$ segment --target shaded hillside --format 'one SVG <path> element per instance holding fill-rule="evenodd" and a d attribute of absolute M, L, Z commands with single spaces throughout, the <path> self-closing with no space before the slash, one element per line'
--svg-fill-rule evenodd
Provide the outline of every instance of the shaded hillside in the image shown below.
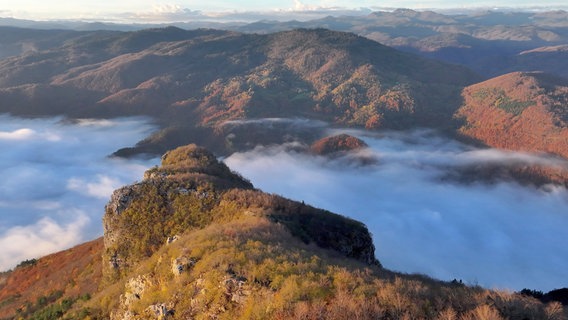
<path fill-rule="evenodd" d="M 36 286 L 57 289 L 59 284 L 85 289 L 91 295 L 74 298 L 66 291 L 37 299 L 35 293 L 21 291 L 17 303 L 30 306 L 17 312 L 25 318 L 62 319 L 323 319 L 402 319 L 562 319 L 567 313 L 559 302 L 542 303 L 530 296 L 489 290 L 465 285 L 459 281 L 443 282 L 416 275 L 402 275 L 383 269 L 376 261 L 370 235 L 363 224 L 310 206 L 256 190 L 245 180 L 229 170 L 206 150 L 190 145 L 171 151 L 164 156 L 161 166 L 148 170 L 142 182 L 116 190 L 106 208 L 104 249 L 100 240 L 41 259 L 33 265 L 18 268 L 6 277 L 5 283 L 13 284 L 16 274 L 27 275 L 28 289 Z M 4 289 L 17 290 L 5 285 L 1 291 L 0 308 L 5 318 L 14 319 L 14 309 L 1 309 L 13 302 Z M 82 287 L 85 271 L 97 269 L 88 287 Z M 33 276 L 40 266 L 53 272 L 40 273 L 46 278 Z M 87 268 L 76 261 L 96 261 Z M 106 280 L 99 282 L 101 269 Z M 77 272 L 59 272 L 71 268 Z M 95 293 L 92 288 L 96 285 L 101 285 Z M 98 253 L 103 255 L 101 267 Z"/>
<path fill-rule="evenodd" d="M 460 134 L 494 147 L 512 150 L 535 152 L 545 152 L 568 158 L 568 81 L 562 78 L 558 78 L 542 73 L 512 73 L 467 87 L 463 93 L 464 103 L 455 116 L 464 121 L 460 129 Z"/>
<path fill-rule="evenodd" d="M 451 115 L 459 105 L 461 87 L 475 82 L 478 78 L 468 70 L 400 52 L 352 34 L 322 30 L 298 30 L 266 35 L 250 35 L 214 30 L 185 31 L 174 27 L 126 33 L 91 33 L 68 42 L 61 47 L 0 60 L 0 111 L 24 115 L 64 114 L 76 117 L 102 117 L 132 115 L 149 115 L 157 118 L 164 127 L 196 127 L 211 128 L 210 134 L 221 131 L 213 130 L 229 120 L 271 117 L 300 117 L 323 120 L 344 125 L 372 128 L 407 128 L 413 126 L 451 127 Z M 202 137 L 185 135 L 183 143 L 197 142 L 208 143 Z"/>
<path fill-rule="evenodd" d="M 78 37 L 82 35 L 82 33 L 69 30 L 40 30 L 1 26 L 0 27 L 0 60 L 7 57 L 20 55 L 24 53 L 35 52 L 61 46 L 66 41 L 74 37 Z"/>
<path fill-rule="evenodd" d="M 568 14 L 565 10 L 549 11 L 483 11 L 475 10 L 456 13 L 401 9 L 392 11 L 376 11 L 367 15 L 345 16 L 328 16 L 324 18 L 305 21 L 276 21 L 267 19 L 247 24 L 241 23 L 217 23 L 209 21 L 192 21 L 184 23 L 174 23 L 177 27 L 185 29 L 196 29 L 200 27 L 230 30 L 247 33 L 264 34 L 304 28 L 308 29 L 321 28 L 345 32 L 351 32 L 391 47 L 447 62 L 464 65 L 488 78 L 516 71 L 541 71 L 568 78 L 568 69 L 559 67 L 566 64 L 566 51 L 560 52 L 542 51 L 538 54 L 525 55 L 521 53 L 541 48 L 564 46 L 568 43 Z M 80 24 L 67 22 L 62 24 L 51 23 L 50 29 L 73 28 L 77 30 L 136 30 L 155 27 L 160 25 L 152 25 Z M 13 20 L 4 23 L 8 25 L 46 28 L 40 23 Z M 23 50 L 20 42 L 9 42 L 4 49 L 14 54 Z M 49 34 L 39 42 L 34 40 L 25 44 L 36 44 L 36 47 L 46 49 L 46 45 L 55 43 L 43 40 L 51 39 Z"/>

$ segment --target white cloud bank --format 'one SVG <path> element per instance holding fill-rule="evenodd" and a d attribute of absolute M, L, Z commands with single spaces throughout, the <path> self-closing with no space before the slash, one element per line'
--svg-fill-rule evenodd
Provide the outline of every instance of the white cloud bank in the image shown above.
<path fill-rule="evenodd" d="M 13 267 L 23 260 L 35 258 L 67 248 L 102 235 L 102 217 L 105 205 L 114 189 L 140 179 L 147 168 L 157 163 L 158 159 L 148 160 L 127 160 L 106 157 L 117 149 L 132 145 L 147 135 L 153 128 L 146 120 L 134 118 L 111 120 L 97 120 L 87 119 L 71 123 L 63 121 L 59 118 L 30 120 L 0 115 L 0 224 L 0 270 L 5 270 Z"/>
<path fill-rule="evenodd" d="M 85 240 L 82 235 L 85 228 L 91 223 L 91 219 L 84 212 L 73 210 L 70 212 L 65 213 L 75 216 L 74 220 L 68 223 L 59 223 L 49 217 L 42 218 L 36 223 L 23 226 L 16 226 L 10 228 L 0 236 L 0 246 L 3 250 L 0 254 L 0 270 L 5 270 L 24 260 L 43 256 L 72 246 Z"/>
<path fill-rule="evenodd" d="M 364 222 L 373 234 L 378 259 L 389 269 L 412 273 L 422 273 L 444 280 L 461 279 L 466 283 L 517 290 L 531 288 L 545 291 L 568 286 L 568 240 L 565 236 L 568 225 L 568 191 L 560 186 L 548 192 L 511 183 L 501 183 L 490 185 L 479 183 L 472 184 L 442 183 L 440 178 L 445 172 L 444 167 L 488 161 L 510 162 L 523 160 L 542 162 L 553 161 L 535 155 L 519 154 L 494 150 L 478 150 L 438 137 L 427 131 L 408 133 L 393 133 L 380 136 L 360 136 L 371 146 L 366 152 L 378 157 L 378 164 L 364 167 L 349 164 L 341 159 L 330 161 L 322 157 L 302 155 L 281 147 L 259 148 L 249 152 L 234 154 L 225 160 L 229 167 L 251 180 L 255 186 L 265 191 L 279 194 L 345 215 Z"/>

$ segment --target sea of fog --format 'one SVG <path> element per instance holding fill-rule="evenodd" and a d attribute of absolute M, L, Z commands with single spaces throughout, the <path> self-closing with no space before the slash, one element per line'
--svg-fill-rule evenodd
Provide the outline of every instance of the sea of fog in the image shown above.
<path fill-rule="evenodd" d="M 422 273 L 444 280 L 461 279 L 464 283 L 517 290 L 527 287 L 544 291 L 568 286 L 568 239 L 565 235 L 568 228 L 568 193 L 563 187 L 537 189 L 504 182 L 491 185 L 482 183 L 462 184 L 441 181 L 445 168 L 463 164 L 518 161 L 558 164 L 558 160 L 543 158 L 535 155 L 476 149 L 440 137 L 428 131 L 373 134 L 349 131 L 367 142 L 371 148 L 362 151 L 364 157 L 376 157 L 376 163 L 364 166 L 358 162 L 343 158 L 331 160 L 323 157 L 300 154 L 288 145 L 260 147 L 248 152 L 234 154 L 224 160 L 232 169 L 239 172 L 265 191 L 279 194 L 345 215 L 364 222 L 373 234 L 377 256 L 384 266 L 393 270 L 411 273 Z M 102 235 L 102 217 L 105 205 L 114 189 L 141 179 L 146 169 L 159 163 L 159 159 L 126 160 L 107 157 L 114 151 L 134 144 L 154 129 L 146 119 L 85 120 L 73 123 L 54 118 L 29 120 L 0 114 L 0 271 L 12 268 L 23 260 L 42 256 Z"/>
<path fill-rule="evenodd" d="M 0 220 L 0 271 L 9 269 L 26 259 L 36 258 L 61 250 L 102 235 L 102 214 L 113 190 L 121 186 L 141 179 L 146 168 L 158 163 L 158 159 L 144 160 L 125 160 L 107 157 L 119 148 L 131 146 L 155 129 L 146 119 L 130 118 L 110 120 L 83 120 L 73 123 L 65 121 L 61 118 L 23 119 L 0 114 Z"/>
<path fill-rule="evenodd" d="M 249 152 L 237 153 L 225 159 L 229 167 L 251 180 L 256 187 L 268 192 L 278 194 L 357 219 L 365 223 L 373 235 L 377 257 L 386 268 L 407 273 L 420 273 L 444 280 L 460 280 L 468 284 L 478 284 L 486 287 L 516 290 L 528 288 L 546 291 L 568 286 L 568 192 L 565 188 L 551 187 L 538 189 L 505 182 L 492 184 L 481 183 L 461 184 L 441 179 L 449 168 L 467 164 L 520 162 L 565 165 L 562 161 L 529 154 L 506 152 L 493 149 L 477 149 L 437 136 L 432 131 L 375 134 L 353 131 L 347 132 L 362 138 L 370 147 L 362 152 L 365 158 L 376 157 L 376 163 L 369 165 L 343 158 L 331 160 L 323 157 L 296 153 L 297 148 L 285 145 L 257 148 Z"/>

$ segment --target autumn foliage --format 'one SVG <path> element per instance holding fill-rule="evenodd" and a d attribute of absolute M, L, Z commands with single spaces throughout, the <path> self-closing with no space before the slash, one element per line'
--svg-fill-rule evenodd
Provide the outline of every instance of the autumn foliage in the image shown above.
<path fill-rule="evenodd" d="M 464 103 L 455 116 L 464 122 L 460 129 L 460 134 L 480 141 L 490 146 L 510 150 L 552 153 L 568 159 L 568 81 L 540 73 L 511 73 L 466 88 L 463 93 Z"/>

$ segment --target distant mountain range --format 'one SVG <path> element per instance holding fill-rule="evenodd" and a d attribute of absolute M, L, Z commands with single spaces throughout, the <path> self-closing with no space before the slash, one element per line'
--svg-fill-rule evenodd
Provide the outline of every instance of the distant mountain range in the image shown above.
<path fill-rule="evenodd" d="M 294 21 L 286 22 L 263 21 L 235 28 L 235 30 L 249 32 L 272 32 L 300 28 L 314 28 L 321 27 L 339 31 L 352 32 L 395 48 L 452 63 L 464 65 L 486 77 L 492 77 L 515 71 L 543 71 L 568 78 L 567 51 L 550 49 L 559 46 L 565 46 L 568 42 L 568 12 L 560 11 L 531 13 L 527 12 L 506 12 L 490 11 L 451 15 L 427 11 L 417 11 L 405 9 L 401 9 L 390 12 L 376 12 L 366 16 L 352 17 L 329 17 L 322 19 L 303 22 Z"/>
<path fill-rule="evenodd" d="M 110 32 L 77 33 L 60 46 L 30 52 L 0 60 L 0 111 L 23 115 L 64 114 L 75 117 L 101 117 L 135 115 L 147 115 L 157 118 L 165 128 L 205 128 L 217 132 L 226 121 L 272 117 L 317 119 L 345 126 L 400 129 L 417 126 L 432 126 L 447 130 L 450 126 L 453 113 L 459 106 L 461 88 L 480 80 L 479 76 L 465 68 L 419 57 L 384 46 L 374 41 L 352 34 L 321 29 L 288 31 L 265 35 L 245 34 L 228 31 L 202 30 L 187 31 L 172 27 L 124 33 Z"/>
<path fill-rule="evenodd" d="M 378 11 L 367 15 L 347 16 L 329 16 L 324 18 L 305 21 L 279 21 L 267 19 L 251 23 L 202 21 L 176 22 L 169 24 L 184 29 L 210 28 L 249 33 L 264 34 L 303 28 L 309 29 L 320 28 L 354 33 L 395 48 L 452 63 L 462 64 L 488 78 L 516 71 L 543 71 L 568 78 L 567 52 L 556 48 L 568 45 L 568 12 L 560 10 L 554 11 L 521 12 L 501 11 L 472 11 L 454 14 L 450 13 L 443 14 L 431 11 L 417 11 L 406 9 L 399 9 L 392 11 Z M 41 22 L 0 18 L 0 25 L 28 28 L 51 29 L 59 29 L 60 33 L 70 30 L 90 31 L 101 30 L 131 31 L 150 28 L 163 28 L 165 24 L 127 24 L 91 23 L 67 21 L 53 21 Z M 26 50 L 26 45 L 14 48 L 0 48 L 0 57 Z M 45 39 L 38 39 L 44 43 Z"/>

